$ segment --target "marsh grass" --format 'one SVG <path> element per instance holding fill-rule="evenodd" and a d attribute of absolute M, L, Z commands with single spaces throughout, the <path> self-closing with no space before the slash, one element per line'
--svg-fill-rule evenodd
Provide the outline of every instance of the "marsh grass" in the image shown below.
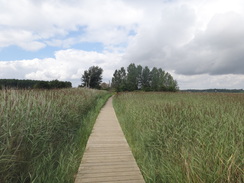
<path fill-rule="evenodd" d="M 114 97 L 114 107 L 120 123 L 146 181 L 160 183 L 169 182 L 214 183 L 239 183 L 244 182 L 244 94 L 204 94 L 182 93 L 123 93 Z"/>
<path fill-rule="evenodd" d="M 0 91 L 0 182 L 3 183 L 41 183 L 45 182 L 52 183 L 64 183 L 73 182 L 88 138 L 96 118 L 99 111 L 110 95 L 109 93 L 102 91 L 79 89 L 64 89 L 62 90 L 8 90 Z"/>

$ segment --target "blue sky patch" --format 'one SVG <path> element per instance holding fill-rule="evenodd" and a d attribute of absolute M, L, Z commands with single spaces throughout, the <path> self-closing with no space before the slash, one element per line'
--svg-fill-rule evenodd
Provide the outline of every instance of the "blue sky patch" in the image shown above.
<path fill-rule="evenodd" d="M 11 46 L 4 48 L 0 49 L 0 61 L 8 61 L 32 59 L 37 58 L 42 59 L 47 58 L 54 57 L 54 52 L 60 49 L 56 47 L 50 47 L 48 46 L 44 48 L 37 51 L 28 51 L 21 48 L 17 46 Z"/>
<path fill-rule="evenodd" d="M 104 48 L 104 45 L 102 43 L 98 42 L 83 42 L 76 44 L 71 47 L 74 49 L 75 49 L 87 51 L 91 51 L 102 52 Z"/>
<path fill-rule="evenodd" d="M 28 51 L 21 48 L 17 46 L 8 46 L 10 47 L 1 48 L 0 51 L 0 61 L 5 61 L 24 60 L 29 60 L 37 58 L 40 59 L 50 58 L 54 58 L 54 55 L 56 51 L 63 50 L 63 48 L 61 47 L 57 47 L 47 46 L 37 51 Z M 103 49 L 103 44 L 99 42 L 83 42 L 74 45 L 69 48 L 70 49 L 74 49 L 87 51 L 91 51 L 102 52 L 104 48 Z"/>
<path fill-rule="evenodd" d="M 65 38 L 74 37 L 79 37 L 85 34 L 86 32 L 86 30 L 87 26 L 80 26 L 80 27 L 76 29 L 78 30 L 73 31 L 69 31 L 67 35 L 66 34 Z"/>

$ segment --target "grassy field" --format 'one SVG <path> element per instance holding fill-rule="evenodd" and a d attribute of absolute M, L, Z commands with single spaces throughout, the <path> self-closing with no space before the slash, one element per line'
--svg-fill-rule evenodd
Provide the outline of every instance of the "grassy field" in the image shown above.
<path fill-rule="evenodd" d="M 120 123 L 145 179 L 147 183 L 151 182 L 160 183 L 176 182 L 183 183 L 239 183 L 244 182 L 244 94 L 205 94 L 201 93 L 197 94 L 191 93 L 139 93 L 122 93 L 115 96 L 113 103 Z"/>
<path fill-rule="evenodd" d="M 110 95 L 108 92 L 82 89 L 66 89 L 62 90 L 6 90 L 0 91 L 0 183 L 70 183 L 74 181 L 74 177 L 79 165 L 85 145 L 98 113 Z"/>

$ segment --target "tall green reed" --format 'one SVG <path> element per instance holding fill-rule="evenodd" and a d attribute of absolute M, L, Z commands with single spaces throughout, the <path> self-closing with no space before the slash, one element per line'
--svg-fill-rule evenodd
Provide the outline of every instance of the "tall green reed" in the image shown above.
<path fill-rule="evenodd" d="M 146 182 L 220 182 L 244 182 L 244 119 L 244 94 L 199 94 L 177 93 L 126 93 L 117 95 L 114 99 L 114 106 L 124 132 L 145 178 Z"/>
<path fill-rule="evenodd" d="M 76 172 L 88 137 L 97 114 L 102 106 L 110 95 L 106 92 L 93 90 L 79 89 L 66 89 L 62 90 L 8 90 L 0 91 L 0 157 L 0 182 L 7 183 L 14 183 L 19 182 L 23 183 L 36 182 L 73 182 L 75 173 Z"/>

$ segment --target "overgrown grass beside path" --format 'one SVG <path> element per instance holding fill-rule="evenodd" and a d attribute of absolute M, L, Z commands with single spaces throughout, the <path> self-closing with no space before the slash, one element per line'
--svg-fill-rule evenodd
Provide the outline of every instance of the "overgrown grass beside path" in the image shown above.
<path fill-rule="evenodd" d="M 145 179 L 147 183 L 176 182 L 181 183 L 240 183 L 244 182 L 244 94 L 205 94 L 201 93 L 197 94 L 189 93 L 148 93 L 138 92 L 136 93 L 122 93 L 115 96 L 113 101 L 115 110 L 123 130 L 130 145 Z"/>
<path fill-rule="evenodd" d="M 0 91 L 0 183 L 45 183 L 68 183 L 74 182 L 75 174 L 77 170 L 88 138 L 98 113 L 110 95 L 108 92 L 95 90 L 81 89 L 65 89 L 61 90 L 8 90 Z"/>

